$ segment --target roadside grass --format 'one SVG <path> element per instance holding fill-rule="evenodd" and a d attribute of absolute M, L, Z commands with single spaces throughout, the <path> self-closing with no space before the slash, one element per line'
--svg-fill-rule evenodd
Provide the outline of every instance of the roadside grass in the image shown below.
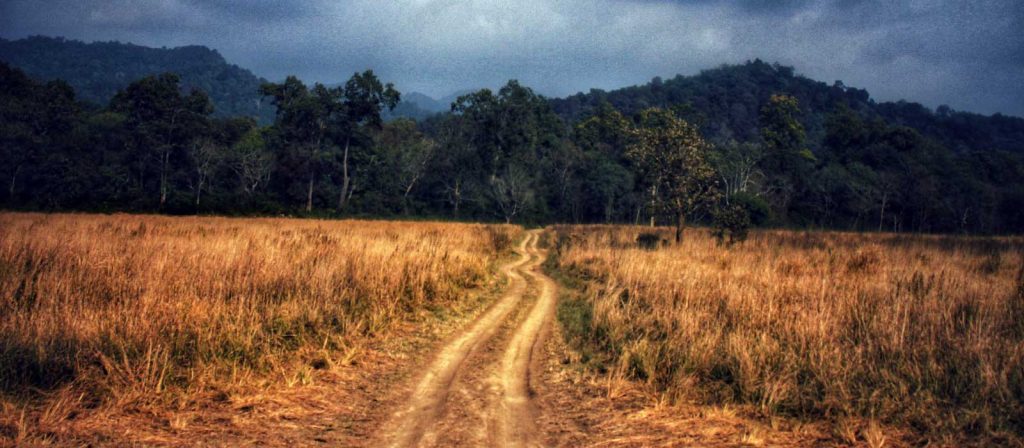
<path fill-rule="evenodd" d="M 312 371 L 352 363 L 359 355 L 358 340 L 387 338 L 392 324 L 427 313 L 443 319 L 447 309 L 461 305 L 467 290 L 483 287 L 491 280 L 496 260 L 506 255 L 522 229 L 514 226 L 420 222 L 340 221 L 115 215 L 0 213 L 0 440 L 43 442 L 60 431 L 63 423 L 96 409 L 139 409 L 184 408 L 200 402 L 224 400 L 240 389 L 273 385 L 302 386 L 312 382 Z"/>
<path fill-rule="evenodd" d="M 832 422 L 842 439 L 877 446 L 893 441 L 886 431 L 906 432 L 914 442 L 1001 444 L 1022 443 L 1024 407 L 1024 239 L 778 231 L 755 231 L 747 243 L 729 248 L 719 246 L 706 230 L 691 229 L 682 244 L 648 251 L 637 246 L 637 236 L 650 228 L 617 226 L 556 226 L 546 270 L 576 292 L 566 292 L 558 313 L 565 337 L 591 368 L 621 374 L 645 384 L 675 402 L 695 402 L 718 406 L 741 406 L 761 416 Z"/>

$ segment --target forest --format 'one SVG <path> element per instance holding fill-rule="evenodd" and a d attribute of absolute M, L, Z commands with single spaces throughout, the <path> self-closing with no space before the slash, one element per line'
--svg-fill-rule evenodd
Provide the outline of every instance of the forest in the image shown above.
<path fill-rule="evenodd" d="M 4 179 L 0 207 L 19 210 L 372 217 L 412 217 L 528 223 L 708 223 L 741 234 L 749 226 L 853 230 L 990 234 L 1024 232 L 1024 119 L 999 115 L 988 117 L 941 107 L 934 111 L 914 103 L 875 103 L 865 90 L 814 81 L 795 74 L 793 68 L 755 61 L 609 92 L 595 90 L 561 99 L 548 99 L 513 79 L 498 90 L 482 89 L 459 96 L 445 112 L 415 119 L 400 117 L 401 93 L 368 70 L 339 85 L 308 84 L 293 76 L 279 83 L 261 81 L 251 97 L 265 98 L 276 113 L 262 125 L 259 112 L 214 113 L 218 96 L 170 72 L 144 76 L 117 90 L 106 104 L 99 104 L 61 79 L 38 80 L 9 64 L 0 64 L 0 172 Z"/>

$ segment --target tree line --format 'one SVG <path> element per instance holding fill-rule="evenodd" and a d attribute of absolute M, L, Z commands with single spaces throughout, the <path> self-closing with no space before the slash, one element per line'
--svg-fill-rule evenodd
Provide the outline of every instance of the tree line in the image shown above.
<path fill-rule="evenodd" d="M 458 97 L 449 111 L 420 121 L 382 118 L 401 101 L 399 92 L 370 71 L 356 73 L 342 86 L 308 85 L 294 77 L 260 86 L 260 94 L 270 98 L 277 110 L 273 123 L 262 127 L 250 117 L 213 117 L 211 100 L 203 91 L 182 89 L 180 78 L 170 73 L 141 78 L 120 91 L 102 108 L 77 101 L 74 90 L 62 81 L 37 82 L 16 69 L 0 64 L 0 167 L 6 186 L 2 206 L 9 209 L 329 216 L 406 216 L 529 223 L 586 222 L 675 224 L 680 232 L 688 222 L 714 224 L 723 238 L 741 238 L 748 225 L 896 231 L 1003 233 L 1024 231 L 1024 164 L 1019 153 L 1002 150 L 953 151 L 939 140 L 857 109 L 857 105 L 837 101 L 811 130 L 822 138 L 809 138 L 805 112 L 798 97 L 780 89 L 758 105 L 752 131 L 722 133 L 701 109 L 682 101 L 629 110 L 600 100 L 571 117 L 556 112 L 560 106 L 513 80 L 496 91 L 484 89 Z"/>

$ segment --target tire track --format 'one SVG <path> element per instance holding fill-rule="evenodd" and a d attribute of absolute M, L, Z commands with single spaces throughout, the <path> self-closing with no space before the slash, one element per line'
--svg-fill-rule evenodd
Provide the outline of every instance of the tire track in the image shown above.
<path fill-rule="evenodd" d="M 509 279 L 509 286 L 504 295 L 466 330 L 446 344 L 417 384 L 406 406 L 394 415 L 390 424 L 383 431 L 386 446 L 397 447 L 418 446 L 426 431 L 435 425 L 441 415 L 447 398 L 465 360 L 484 342 L 492 337 L 510 313 L 522 299 L 528 283 L 520 272 L 523 266 L 531 260 L 538 236 L 536 232 L 530 232 L 515 250 L 521 256 L 515 261 L 503 267 L 502 271 Z"/>
<path fill-rule="evenodd" d="M 532 391 L 531 382 L 541 378 L 542 367 L 539 361 L 542 357 L 543 343 L 555 312 L 557 300 L 557 287 L 554 281 L 539 271 L 544 261 L 544 254 L 537 247 L 540 231 L 534 231 L 532 243 L 528 250 L 535 259 L 524 272 L 539 286 L 538 298 L 526 320 L 517 329 L 504 353 L 500 374 L 500 382 L 502 386 L 502 394 L 491 417 L 497 422 L 491 427 L 496 427 L 495 446 L 512 447 L 532 447 L 541 445 L 541 439 L 536 423 L 538 413 L 537 406 L 531 400 Z"/>

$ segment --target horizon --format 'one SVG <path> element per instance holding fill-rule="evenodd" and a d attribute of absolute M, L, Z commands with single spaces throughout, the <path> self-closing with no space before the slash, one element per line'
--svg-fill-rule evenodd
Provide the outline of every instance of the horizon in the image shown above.
<path fill-rule="evenodd" d="M 150 46 L 128 41 L 106 40 L 85 41 L 64 36 L 32 35 L 16 39 L 0 38 L 0 40 L 15 41 L 34 38 L 55 39 L 82 43 L 88 45 L 110 43 L 159 50 L 173 50 L 192 47 L 200 47 L 218 54 L 226 63 L 248 71 L 258 78 L 274 83 L 281 82 L 289 76 L 296 76 L 304 82 L 310 85 L 317 83 L 331 87 L 343 85 L 343 81 L 311 81 L 294 74 L 287 74 L 278 79 L 271 79 L 244 66 L 234 63 L 216 48 L 201 44 L 185 44 L 173 47 L 163 46 Z M 789 66 L 775 61 L 768 61 L 761 58 L 754 58 L 739 62 L 725 62 L 712 67 L 701 68 L 690 74 L 679 73 L 653 76 L 648 80 L 633 84 L 601 88 L 592 87 L 563 95 L 548 95 L 540 91 L 536 93 L 550 99 L 563 99 L 597 90 L 608 92 L 642 86 L 648 84 L 657 78 L 667 81 L 679 77 L 691 77 L 698 76 L 704 72 L 725 67 L 738 67 L 758 61 L 771 65 L 779 65 L 792 68 L 794 77 L 801 77 L 818 82 L 828 82 L 811 77 L 800 71 L 798 67 Z M 496 85 L 469 87 L 458 87 L 452 86 L 450 91 L 434 94 L 416 90 L 403 90 L 399 84 L 395 86 L 402 94 L 404 103 L 406 94 L 416 94 L 424 96 L 433 102 L 439 102 L 465 94 L 483 89 L 498 91 L 505 82 Z M 1024 113 L 1018 114 L 999 112 L 989 113 L 958 109 L 947 104 L 933 106 L 907 98 L 889 99 L 877 99 L 872 91 L 860 86 L 850 85 L 844 82 L 845 87 L 868 90 L 871 100 L 877 103 L 893 103 L 904 102 L 920 104 L 935 113 L 940 106 L 950 107 L 952 111 L 972 113 L 987 116 L 999 115 L 1024 119 Z M 504 82 L 515 80 L 511 78 Z M 372 66 L 366 68 L 372 70 Z"/>
<path fill-rule="evenodd" d="M 401 90 L 421 93 L 436 99 L 467 88 L 494 88 L 513 78 L 549 97 L 564 97 L 593 89 L 610 90 L 644 84 L 656 77 L 692 76 L 703 70 L 759 59 L 794 67 L 797 74 L 830 84 L 836 80 L 868 90 L 878 102 L 904 100 L 923 104 L 933 110 L 944 104 L 958 111 L 1024 116 L 1024 41 L 1018 31 L 1024 23 L 1024 5 L 1010 1 L 991 2 L 981 6 L 957 0 L 940 0 L 896 6 L 869 1 L 791 1 L 768 5 L 746 0 L 709 0 L 697 2 L 621 0 L 548 2 L 537 0 L 512 6 L 485 0 L 462 4 L 436 0 L 416 0 L 384 5 L 364 1 L 295 3 L 265 0 L 239 8 L 225 2 L 198 2 L 194 0 L 100 1 L 51 0 L 48 7 L 24 0 L 0 1 L 0 37 L 15 40 L 33 35 L 58 36 L 86 42 L 116 41 L 157 48 L 199 45 L 215 49 L 228 61 L 272 81 L 293 74 L 307 82 L 339 83 L 351 73 L 369 68 Z"/>

